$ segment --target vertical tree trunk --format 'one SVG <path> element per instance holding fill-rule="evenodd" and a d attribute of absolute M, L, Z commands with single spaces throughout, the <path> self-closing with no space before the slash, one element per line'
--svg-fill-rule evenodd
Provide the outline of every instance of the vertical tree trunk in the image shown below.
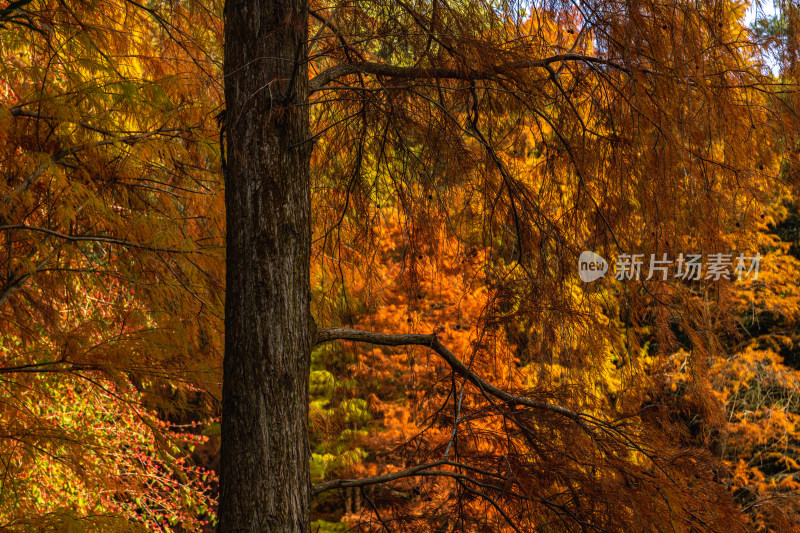
<path fill-rule="evenodd" d="M 226 0 L 224 73 L 228 164 L 226 172 L 227 250 L 226 299 L 219 532 L 308 532 L 310 489 L 307 434 L 308 382 L 311 337 L 309 308 L 310 278 L 310 200 L 308 122 L 308 85 L 306 64 L 308 23 L 307 0 Z"/>

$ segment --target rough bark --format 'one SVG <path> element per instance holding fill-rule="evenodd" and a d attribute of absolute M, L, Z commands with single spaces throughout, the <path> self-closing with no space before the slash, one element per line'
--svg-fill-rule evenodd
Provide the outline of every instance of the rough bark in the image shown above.
<path fill-rule="evenodd" d="M 227 0 L 225 6 L 225 79 L 227 158 L 226 177 L 227 238 L 226 301 L 219 520 L 219 532 L 308 532 L 310 489 L 307 434 L 308 378 L 312 337 L 309 310 L 309 280 L 311 229 L 308 130 L 308 76 L 306 67 L 308 8 L 305 0 Z"/>

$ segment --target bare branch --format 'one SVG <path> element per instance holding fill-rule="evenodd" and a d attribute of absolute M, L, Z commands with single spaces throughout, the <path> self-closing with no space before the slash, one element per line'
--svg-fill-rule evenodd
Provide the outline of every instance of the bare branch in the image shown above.
<path fill-rule="evenodd" d="M 364 73 L 395 78 L 408 79 L 443 79 L 466 80 L 484 80 L 489 79 L 523 69 L 538 68 L 545 68 L 554 63 L 573 61 L 604 65 L 628 73 L 629 69 L 622 65 L 602 58 L 574 53 L 566 53 L 540 59 L 514 61 L 478 70 L 450 68 L 436 68 L 404 67 L 382 63 L 372 62 L 366 62 L 344 63 L 333 66 L 321 72 L 309 81 L 309 93 L 313 94 L 333 81 L 345 76 L 358 73 Z M 643 68 L 639 70 L 648 73 L 652 71 Z"/>
<path fill-rule="evenodd" d="M 102 366 L 95 364 L 89 364 L 75 363 L 61 360 L 63 361 L 55 361 L 29 364 L 10 367 L 0 367 L 0 375 L 4 374 L 25 373 L 62 373 L 73 372 L 79 370 L 103 370 Z"/>
<path fill-rule="evenodd" d="M 485 470 L 445 459 L 437 461 L 421 464 L 402 470 L 381 475 L 362 478 L 332 480 L 316 484 L 311 490 L 314 496 L 324 492 L 340 488 L 357 487 L 362 487 L 389 482 L 408 477 L 421 476 L 442 476 L 449 477 L 460 476 L 465 478 L 467 477 L 453 472 L 429 469 L 439 466 L 448 466 L 460 468 L 506 481 L 506 477 Z"/>
<path fill-rule="evenodd" d="M 512 394 L 491 384 L 480 377 L 471 370 L 446 347 L 439 341 L 436 335 L 414 334 L 385 334 L 349 328 L 335 327 L 318 329 L 316 333 L 316 345 L 336 340 L 346 340 L 386 346 L 404 346 L 413 345 L 429 347 L 444 359 L 453 370 L 484 392 L 512 405 L 521 405 L 536 409 L 546 410 L 557 413 L 575 421 L 580 427 L 591 434 L 592 432 L 581 413 L 547 402 L 532 399 Z"/>
<path fill-rule="evenodd" d="M 441 460 L 433 462 L 421 464 L 407 469 L 382 475 L 356 479 L 337 479 L 319 483 L 313 486 L 312 493 L 315 496 L 323 492 L 340 488 L 353 487 L 360 487 L 389 482 L 403 478 L 415 476 L 428 469 L 434 467 L 444 464 L 446 460 Z"/>

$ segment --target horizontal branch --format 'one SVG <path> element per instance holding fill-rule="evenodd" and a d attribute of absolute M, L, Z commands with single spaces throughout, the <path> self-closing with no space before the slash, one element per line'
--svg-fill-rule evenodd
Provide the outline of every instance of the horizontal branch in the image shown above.
<path fill-rule="evenodd" d="M 545 410 L 557 413 L 573 420 L 583 429 L 591 433 L 584 418 L 579 413 L 555 404 L 512 394 L 491 384 L 484 380 L 471 370 L 446 347 L 439 341 L 436 335 L 416 334 L 385 334 L 349 328 L 337 327 L 317 329 L 316 334 L 316 345 L 336 340 L 344 340 L 368 343 L 385 346 L 407 346 L 412 345 L 428 347 L 442 357 L 454 371 L 483 391 L 509 404 L 526 406 L 535 409 Z"/>
<path fill-rule="evenodd" d="M 172 137 L 184 131 L 180 128 L 158 128 L 160 129 L 135 134 L 127 135 L 109 139 L 87 143 L 67 149 L 62 150 L 53 156 L 53 160 L 58 163 L 67 157 L 91 148 L 97 148 L 109 145 L 118 144 L 131 144 L 137 141 L 152 137 L 156 135 L 167 134 Z"/>
<path fill-rule="evenodd" d="M 8 110 L 12 116 L 28 118 L 47 121 L 50 122 L 57 122 L 62 121 L 77 124 L 89 130 L 106 135 L 114 135 L 111 131 L 94 126 L 87 122 L 81 120 L 75 121 L 60 119 L 57 117 L 38 112 L 26 110 L 20 106 L 16 106 Z"/>
<path fill-rule="evenodd" d="M 0 226 L 0 231 L 21 230 L 38 232 L 53 236 L 64 240 L 76 242 L 92 242 L 112 244 L 130 248 L 140 249 L 153 252 L 176 253 L 192 253 L 192 251 L 164 248 L 159 248 L 102 235 L 73 235 L 61 233 L 57 231 L 46 228 L 21 224 Z"/>
<path fill-rule="evenodd" d="M 53 361 L 49 362 L 35 363 L 10 367 L 0 367 L 0 375 L 4 374 L 23 373 L 48 373 L 71 372 L 78 370 L 104 370 L 101 366 L 94 364 L 88 364 L 76 363 L 65 361 Z"/>
<path fill-rule="evenodd" d="M 362 73 L 402 79 L 442 79 L 465 80 L 485 80 L 524 69 L 539 68 L 545 68 L 553 63 L 566 62 L 579 62 L 603 65 L 625 72 L 630 72 L 628 68 L 622 65 L 602 58 L 574 53 L 564 53 L 545 58 L 514 61 L 480 69 L 405 67 L 375 62 L 364 62 L 344 63 L 333 66 L 323 71 L 309 81 L 309 93 L 313 94 L 333 81 L 345 76 L 358 73 Z M 646 69 L 640 69 L 644 72 L 651 72 Z"/>

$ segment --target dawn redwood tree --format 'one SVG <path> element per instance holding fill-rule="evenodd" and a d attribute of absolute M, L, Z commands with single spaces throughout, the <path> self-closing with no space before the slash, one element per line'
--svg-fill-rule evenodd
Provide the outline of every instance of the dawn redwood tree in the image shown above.
<path fill-rule="evenodd" d="M 725 249 L 744 242 L 757 214 L 749 208 L 765 196 L 759 181 L 776 152 L 764 127 L 770 109 L 758 90 L 765 83 L 741 24 L 741 7 L 735 2 L 641 1 L 544 2 L 540 4 L 442 1 L 324 3 L 305 0 L 227 0 L 224 11 L 227 262 L 219 531 L 308 531 L 311 496 L 336 488 L 362 488 L 409 478 L 450 478 L 458 487 L 449 493 L 471 525 L 492 514 L 514 531 L 548 527 L 635 531 L 733 528 L 739 520 L 707 454 L 685 450 L 686 441 L 659 401 L 658 363 L 649 364 L 656 378 L 638 368 L 637 353 L 654 360 L 668 355 L 678 329 L 694 344 L 692 393 L 699 396 L 700 414 L 712 421 L 718 409 L 705 381 L 704 362 L 716 345 L 703 326 L 703 309 L 691 302 L 692 287 L 672 282 L 626 283 L 623 290 L 578 287 L 575 282 L 575 260 L 582 249 L 592 248 L 611 258 L 626 252 L 653 254 Z M 443 405 L 454 417 L 439 422 L 453 431 L 449 440 L 431 449 L 420 442 L 401 470 L 367 478 L 330 480 L 311 488 L 307 431 L 309 362 L 313 346 L 338 340 L 392 347 L 419 345 L 435 355 L 464 393 L 443 396 Z M 346 302 L 347 263 L 369 268 L 374 227 L 386 205 L 402 212 L 410 299 L 415 299 L 423 254 L 436 254 L 437 232 L 448 233 L 469 257 L 477 245 L 488 250 L 483 270 L 489 294 L 472 354 L 455 354 L 435 332 L 374 332 L 339 326 L 353 321 L 326 300 L 312 298 L 312 265 L 333 259 L 337 266 L 323 269 Z M 517 338 L 526 337 L 534 389 L 513 375 L 492 376 L 493 359 L 483 335 L 501 340 L 515 328 Z M 610 354 L 634 370 L 610 404 L 596 385 Z M 627 330 L 648 320 L 655 350 Z M 481 437 L 464 419 L 491 419 Z M 402 512 L 391 519 L 411 531 L 425 515 L 404 524 Z M 724 294 L 724 283 L 709 286 L 714 295 Z M 388 529 L 375 506 L 376 521 Z"/>

